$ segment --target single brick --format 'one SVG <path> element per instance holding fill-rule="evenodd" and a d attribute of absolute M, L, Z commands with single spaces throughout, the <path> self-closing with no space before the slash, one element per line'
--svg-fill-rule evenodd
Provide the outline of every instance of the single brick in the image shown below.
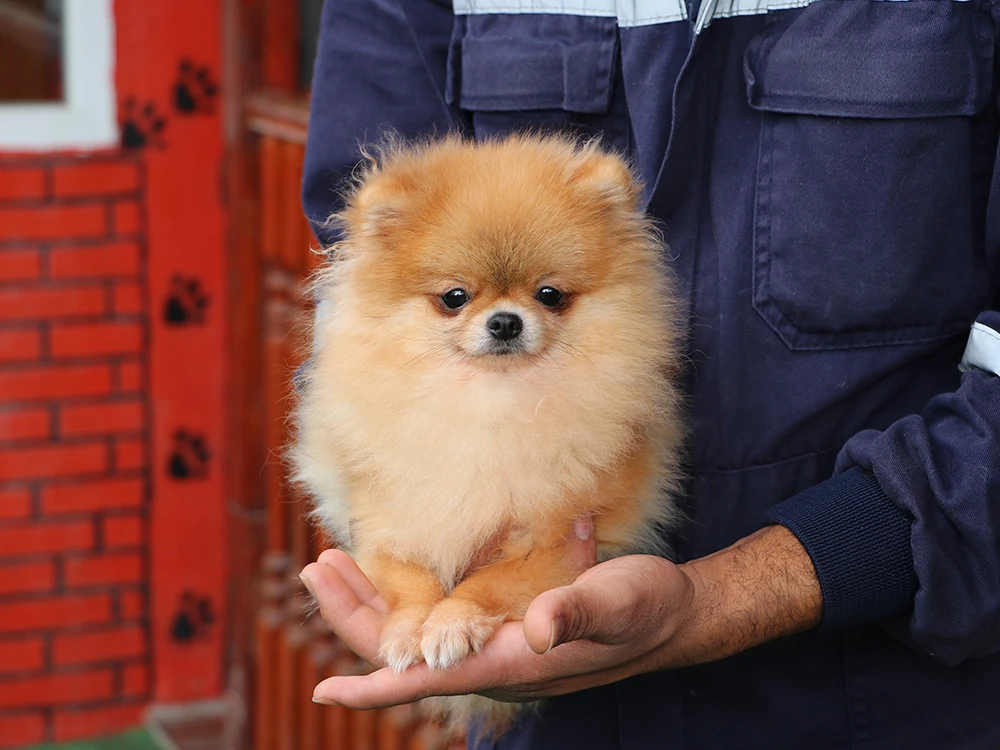
<path fill-rule="evenodd" d="M 46 197 L 45 185 L 45 172 L 43 168 L 35 167 L 22 167 L 2 166 L 0 170 L 0 201 L 21 200 L 29 199 L 36 200 Z"/>
<path fill-rule="evenodd" d="M 124 590 L 119 593 L 119 614 L 121 619 L 126 621 L 137 620 L 143 618 L 145 614 L 145 597 L 141 590 Z"/>
<path fill-rule="evenodd" d="M 0 554 L 11 557 L 22 555 L 92 549 L 94 540 L 94 529 L 91 520 L 80 521 L 12 523 L 0 528 Z"/>
<path fill-rule="evenodd" d="M 59 434 L 65 437 L 98 434 L 108 435 L 119 433 L 130 433 L 140 431 L 144 425 L 144 405 L 136 400 L 124 402 L 108 402 L 96 404 L 66 405 L 59 409 Z M 0 413 L 0 429 L 2 429 L 2 413 Z"/>
<path fill-rule="evenodd" d="M 113 479 L 84 481 L 64 484 L 49 485 L 43 488 L 41 495 L 41 511 L 46 515 L 54 515 L 76 513 L 91 513 L 99 510 L 133 508 L 143 505 L 146 484 L 142 478 L 117 478 Z"/>
<path fill-rule="evenodd" d="M 0 362 L 31 361 L 38 360 L 41 354 L 41 335 L 39 330 L 31 328 L 17 329 L 0 330 Z M 2 393 L 0 393 L 0 399 L 2 399 Z"/>
<path fill-rule="evenodd" d="M 142 362 L 122 362 L 118 367 L 118 379 L 119 391 L 123 393 L 133 393 L 142 391 L 145 384 L 143 380 L 144 375 Z"/>
<path fill-rule="evenodd" d="M 50 349 L 52 356 L 59 358 L 101 356 L 139 352 L 142 348 L 142 326 L 137 323 L 67 323 L 65 324 L 53 324 L 50 331 Z"/>
<path fill-rule="evenodd" d="M 40 439 L 50 437 L 50 413 L 48 409 L 41 407 L 10 408 L 0 409 L 0 441 L 10 441 Z"/>
<path fill-rule="evenodd" d="M 124 547 L 138 547 L 144 542 L 144 526 L 142 517 L 138 515 L 128 515 L 126 516 L 109 516 L 104 518 L 102 522 L 102 538 L 106 548 Z"/>
<path fill-rule="evenodd" d="M 26 401 L 42 399 L 46 400 L 63 398 L 105 395 L 111 391 L 111 372 L 109 366 L 103 365 L 51 365 L 20 368 L 16 370 L 0 371 L 0 401 Z"/>
<path fill-rule="evenodd" d="M 92 663 L 143 656 L 146 652 L 146 646 L 144 630 L 136 625 L 127 627 L 73 634 L 56 635 L 53 640 L 53 663 L 58 666 Z"/>
<path fill-rule="evenodd" d="M 31 280 L 39 277 L 41 266 L 41 253 L 35 250 L 0 250 L 0 281 L 6 282 Z"/>
<path fill-rule="evenodd" d="M 103 443 L 86 443 L 77 445 L 53 444 L 28 448 L 0 448 L 0 476 L 9 479 L 49 478 L 54 477 L 96 473 L 104 471 L 107 466 L 107 450 Z"/>
<path fill-rule="evenodd" d="M 52 278 L 87 278 L 117 276 L 133 276 L 139 274 L 139 246 L 133 242 L 119 242 L 112 244 L 103 244 L 91 247 L 62 248 L 50 250 L 49 268 Z"/>
<path fill-rule="evenodd" d="M 71 588 L 81 588 L 109 584 L 138 583 L 143 580 L 143 560 L 141 555 L 134 553 L 116 553 L 64 559 L 64 584 Z"/>
<path fill-rule="evenodd" d="M 43 666 L 45 660 L 43 639 L 39 637 L 31 637 L 12 640 L 0 640 L 0 679 L 15 673 L 32 672 L 40 670 Z M 0 726 L 2 726 L 2 719 L 0 719 Z"/>
<path fill-rule="evenodd" d="M 46 561 L 4 564 L 0 560 L 0 596 L 12 594 L 33 593 L 46 593 L 52 590 L 55 584 L 55 571 L 54 562 Z M 4 661 L 0 657 L 0 665 Z"/>
<path fill-rule="evenodd" d="M 135 664 L 129 664 L 123 667 L 121 681 L 121 695 L 124 697 L 138 697 L 147 695 L 149 690 L 149 670 L 145 664 L 137 663 Z"/>
<path fill-rule="evenodd" d="M 113 691 L 112 669 L 101 669 L 10 680 L 0 680 L 0 707 L 13 708 L 41 705 L 75 704 L 111 698 Z"/>
<path fill-rule="evenodd" d="M 138 704 L 122 705 L 107 707 L 74 707 L 56 710 L 53 715 L 54 740 L 63 742 L 81 739 L 91 739 L 96 736 L 118 734 L 126 730 L 138 727 L 142 724 L 146 706 Z"/>
<path fill-rule="evenodd" d="M 42 742 L 46 737 L 46 731 L 47 723 L 43 714 L 39 712 L 13 714 L 7 713 L 0 715 L 0 748 L 7 749 L 22 748 Z"/>
<path fill-rule="evenodd" d="M 135 191 L 138 186 L 138 168 L 136 164 L 93 160 L 54 167 L 53 173 L 53 187 L 56 197 L 73 197 L 111 194 Z"/>
<path fill-rule="evenodd" d="M 35 633 L 40 630 L 110 622 L 111 614 L 111 597 L 105 593 L 94 594 L 61 594 L 57 596 L 14 601 L 0 602 L 0 633 Z"/>
<path fill-rule="evenodd" d="M 116 235 L 123 236 L 137 234 L 141 228 L 141 218 L 140 205 L 138 201 L 126 200 L 115 202 L 113 209 L 114 215 L 114 227 Z"/>
<path fill-rule="evenodd" d="M 115 469 L 120 472 L 142 469 L 146 467 L 147 459 L 145 442 L 141 440 L 120 439 L 115 441 L 114 457 L 115 463 Z"/>
<path fill-rule="evenodd" d="M 0 640 L 0 675 L 18 672 L 26 672 L 40 669 L 44 663 L 44 644 L 42 638 L 36 637 L 21 638 L 13 640 Z"/>
<path fill-rule="evenodd" d="M 113 303 L 115 313 L 120 315 L 139 314 L 144 311 L 142 292 L 142 288 L 140 284 L 135 282 L 120 282 L 115 285 Z"/>
<path fill-rule="evenodd" d="M 106 207 L 102 204 L 45 206 L 33 207 L 12 207 L 0 208 L 0 240 L 37 240 L 67 238 L 101 237 L 106 233 L 107 215 Z"/>
<path fill-rule="evenodd" d="M 0 489 L 0 520 L 6 520 L 22 518 L 30 516 L 32 512 L 32 499 L 30 490 L 26 488 L 8 488 L 4 489 Z"/>
<path fill-rule="evenodd" d="M 87 286 L 66 286 L 45 288 L 0 290 L 0 321 L 17 321 L 40 320 L 63 317 L 97 315 L 105 313 L 105 295 L 103 287 L 95 285 Z"/>

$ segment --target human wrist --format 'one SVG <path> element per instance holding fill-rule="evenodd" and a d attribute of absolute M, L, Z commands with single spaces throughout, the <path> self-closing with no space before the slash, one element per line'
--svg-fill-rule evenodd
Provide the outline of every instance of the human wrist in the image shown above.
<path fill-rule="evenodd" d="M 723 550 L 679 566 L 682 572 L 690 579 L 693 589 L 688 612 L 666 644 L 664 652 L 670 662 L 660 668 L 676 668 L 718 660 L 771 640 L 815 628 L 823 618 L 822 594 L 810 558 L 793 534 L 782 526 L 769 526 Z"/>

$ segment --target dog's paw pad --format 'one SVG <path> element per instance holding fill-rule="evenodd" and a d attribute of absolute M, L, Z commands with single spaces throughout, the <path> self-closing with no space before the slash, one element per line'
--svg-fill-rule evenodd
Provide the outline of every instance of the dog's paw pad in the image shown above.
<path fill-rule="evenodd" d="M 400 673 L 410 666 L 423 660 L 420 644 L 422 617 L 407 613 L 396 613 L 388 616 L 381 631 L 378 657 L 384 664 L 395 672 Z"/>
<path fill-rule="evenodd" d="M 434 609 L 423 626 L 420 647 L 424 659 L 431 669 L 445 669 L 455 665 L 470 655 L 479 652 L 501 623 L 503 618 L 484 614 L 474 603 L 447 600 Z"/>

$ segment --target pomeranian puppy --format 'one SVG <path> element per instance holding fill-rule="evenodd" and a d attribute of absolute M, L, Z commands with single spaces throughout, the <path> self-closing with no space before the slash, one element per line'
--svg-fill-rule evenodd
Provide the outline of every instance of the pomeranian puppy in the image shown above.
<path fill-rule="evenodd" d="M 673 381 L 680 360 L 677 316 L 663 261 L 664 247 L 638 206 L 639 188 L 622 159 L 566 137 L 521 135 L 477 144 L 453 137 L 417 145 L 390 144 L 377 150 L 356 180 L 336 221 L 343 235 L 316 281 L 318 301 L 311 364 L 300 385 L 296 442 L 292 451 L 295 476 L 316 499 L 316 515 L 368 575 L 391 607 L 380 636 L 380 659 L 397 671 L 424 660 L 431 669 L 449 668 L 480 649 L 503 621 L 521 619 L 535 595 L 576 579 L 566 551 L 576 518 L 592 515 L 599 559 L 635 552 L 661 551 L 661 532 L 673 519 L 681 429 L 679 393 Z M 486 730 L 503 730 L 517 709 L 473 696 L 445 701 L 453 724 L 477 715 Z"/>

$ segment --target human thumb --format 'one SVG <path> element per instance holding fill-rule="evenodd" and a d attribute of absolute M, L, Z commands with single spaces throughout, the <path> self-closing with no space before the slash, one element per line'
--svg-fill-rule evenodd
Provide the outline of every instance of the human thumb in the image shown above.
<path fill-rule="evenodd" d="M 579 639 L 591 639 L 606 642 L 617 642 L 623 628 L 623 613 L 629 609 L 626 602 L 627 597 L 621 587 L 610 585 L 614 581 L 599 575 L 589 575 L 587 580 L 541 593 L 531 604 L 525 615 L 523 628 L 526 641 L 533 651 L 543 654 L 560 644 Z"/>

